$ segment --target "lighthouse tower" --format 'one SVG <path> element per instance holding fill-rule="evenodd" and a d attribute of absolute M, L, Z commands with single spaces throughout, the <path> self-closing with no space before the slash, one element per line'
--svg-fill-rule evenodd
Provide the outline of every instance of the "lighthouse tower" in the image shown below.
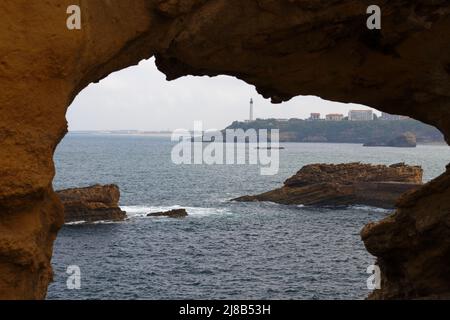
<path fill-rule="evenodd" d="M 250 102 L 250 109 L 249 122 L 250 122 L 254 121 L 253 108 L 253 100 L 251 97 Z"/>

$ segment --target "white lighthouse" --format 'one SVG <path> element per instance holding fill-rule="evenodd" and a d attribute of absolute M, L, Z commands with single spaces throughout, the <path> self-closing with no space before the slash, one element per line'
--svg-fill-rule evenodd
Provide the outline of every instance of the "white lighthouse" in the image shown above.
<path fill-rule="evenodd" d="M 249 122 L 252 122 L 254 120 L 253 113 L 253 100 L 251 97 L 250 102 L 250 111 L 249 118 Z"/>

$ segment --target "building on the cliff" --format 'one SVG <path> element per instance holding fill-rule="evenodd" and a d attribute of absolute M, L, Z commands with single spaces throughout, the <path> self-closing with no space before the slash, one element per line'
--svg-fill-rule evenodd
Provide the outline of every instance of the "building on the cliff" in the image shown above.
<path fill-rule="evenodd" d="M 395 121 L 405 120 L 410 119 L 409 117 L 400 115 L 395 115 L 384 112 L 382 112 L 382 114 L 380 118 L 380 120 Z"/>
<path fill-rule="evenodd" d="M 344 117 L 343 114 L 338 114 L 335 113 L 331 114 L 327 114 L 325 119 L 328 121 L 342 121 Z"/>
<path fill-rule="evenodd" d="M 319 113 L 311 113 L 310 116 L 311 117 L 307 120 L 314 120 L 312 121 L 320 120 L 321 114 Z"/>
<path fill-rule="evenodd" d="M 372 110 L 350 110 L 348 114 L 348 120 L 351 121 L 370 121 L 374 120 L 374 115 Z"/>

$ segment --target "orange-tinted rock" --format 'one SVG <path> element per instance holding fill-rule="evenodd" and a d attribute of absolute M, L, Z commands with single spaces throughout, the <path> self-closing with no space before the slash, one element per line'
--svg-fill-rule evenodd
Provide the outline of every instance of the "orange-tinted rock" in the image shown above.
<path fill-rule="evenodd" d="M 81 188 L 77 188 L 58 191 L 57 193 L 63 204 L 66 223 L 75 222 L 116 221 L 120 221 L 126 219 L 126 212 L 122 211 L 119 206 L 120 194 L 119 187 L 115 185 L 96 185 L 91 187 Z"/>
<path fill-rule="evenodd" d="M 0 2 L 0 178 L 0 298 L 44 298 L 51 275 L 50 261 L 53 241 L 63 221 L 63 208 L 51 188 L 54 175 L 53 152 L 67 130 L 65 115 L 68 106 L 83 88 L 115 71 L 136 64 L 141 60 L 155 55 L 158 68 L 171 80 L 184 75 L 232 75 L 254 85 L 260 93 L 278 103 L 298 95 L 316 95 L 329 100 L 362 103 L 393 114 L 407 115 L 438 127 L 450 142 L 450 43 L 446 35 L 450 34 L 450 4 L 447 0 L 385 1 L 382 5 L 382 31 L 369 31 L 366 27 L 366 10 L 372 1 L 288 0 L 263 0 L 253 1 L 231 0 L 198 1 L 192 0 L 109 0 L 81 1 L 82 29 L 73 31 L 66 29 L 66 8 L 74 2 L 66 0 L 39 1 L 17 0 Z M 438 205 L 449 201 L 441 191 L 434 190 L 436 203 L 427 213 L 431 217 L 441 215 Z M 422 203 L 419 197 L 415 205 Z"/>
<path fill-rule="evenodd" d="M 381 269 L 381 289 L 373 292 L 369 298 L 376 299 L 409 299 L 450 298 L 450 272 L 449 268 L 450 254 L 450 169 L 444 174 L 416 191 L 406 194 L 398 201 L 396 213 L 379 222 L 369 224 L 362 230 L 361 235 L 367 249 L 371 254 L 377 257 L 377 263 Z"/>
<path fill-rule="evenodd" d="M 293 205 L 328 206 L 366 205 L 384 208 L 394 208 L 396 201 L 403 193 L 419 188 L 422 183 L 423 170 L 419 167 L 402 164 L 396 164 L 391 166 L 352 163 L 339 165 L 325 164 L 315 164 L 305 166 L 294 176 L 286 180 L 283 187 L 278 189 L 254 196 L 246 196 L 235 199 L 237 201 L 268 201 L 282 204 Z"/>
<path fill-rule="evenodd" d="M 359 182 L 396 182 L 421 184 L 423 177 L 423 170 L 417 166 L 410 166 L 403 163 L 394 164 L 390 166 L 365 164 L 356 162 L 358 163 L 336 164 L 314 164 L 305 166 L 294 175 L 285 181 L 285 186 L 292 187 L 297 187 L 316 184 L 326 182 L 331 182 L 339 184 L 349 184 Z"/>

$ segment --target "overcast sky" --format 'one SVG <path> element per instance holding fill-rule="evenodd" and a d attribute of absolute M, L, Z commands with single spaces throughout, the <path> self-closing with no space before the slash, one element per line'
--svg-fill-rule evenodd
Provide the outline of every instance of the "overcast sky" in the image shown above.
<path fill-rule="evenodd" d="M 67 116 L 70 131 L 88 130 L 144 130 L 155 131 L 181 129 L 192 129 L 194 121 L 201 120 L 204 125 L 204 129 L 223 129 L 235 120 L 246 120 L 249 116 L 249 100 L 253 97 L 255 118 L 307 118 L 311 112 L 330 113 L 342 113 L 346 115 L 350 109 L 358 108 L 367 108 L 359 105 L 335 103 L 310 96 L 297 97 L 288 102 L 281 104 L 272 104 L 257 93 L 254 87 L 233 77 L 221 76 L 213 78 L 205 77 L 185 77 L 171 82 L 165 81 L 165 75 L 158 71 L 154 63 L 154 59 L 143 61 L 137 66 L 131 67 L 112 74 L 97 84 L 91 84 L 80 93 L 70 107 Z"/>

